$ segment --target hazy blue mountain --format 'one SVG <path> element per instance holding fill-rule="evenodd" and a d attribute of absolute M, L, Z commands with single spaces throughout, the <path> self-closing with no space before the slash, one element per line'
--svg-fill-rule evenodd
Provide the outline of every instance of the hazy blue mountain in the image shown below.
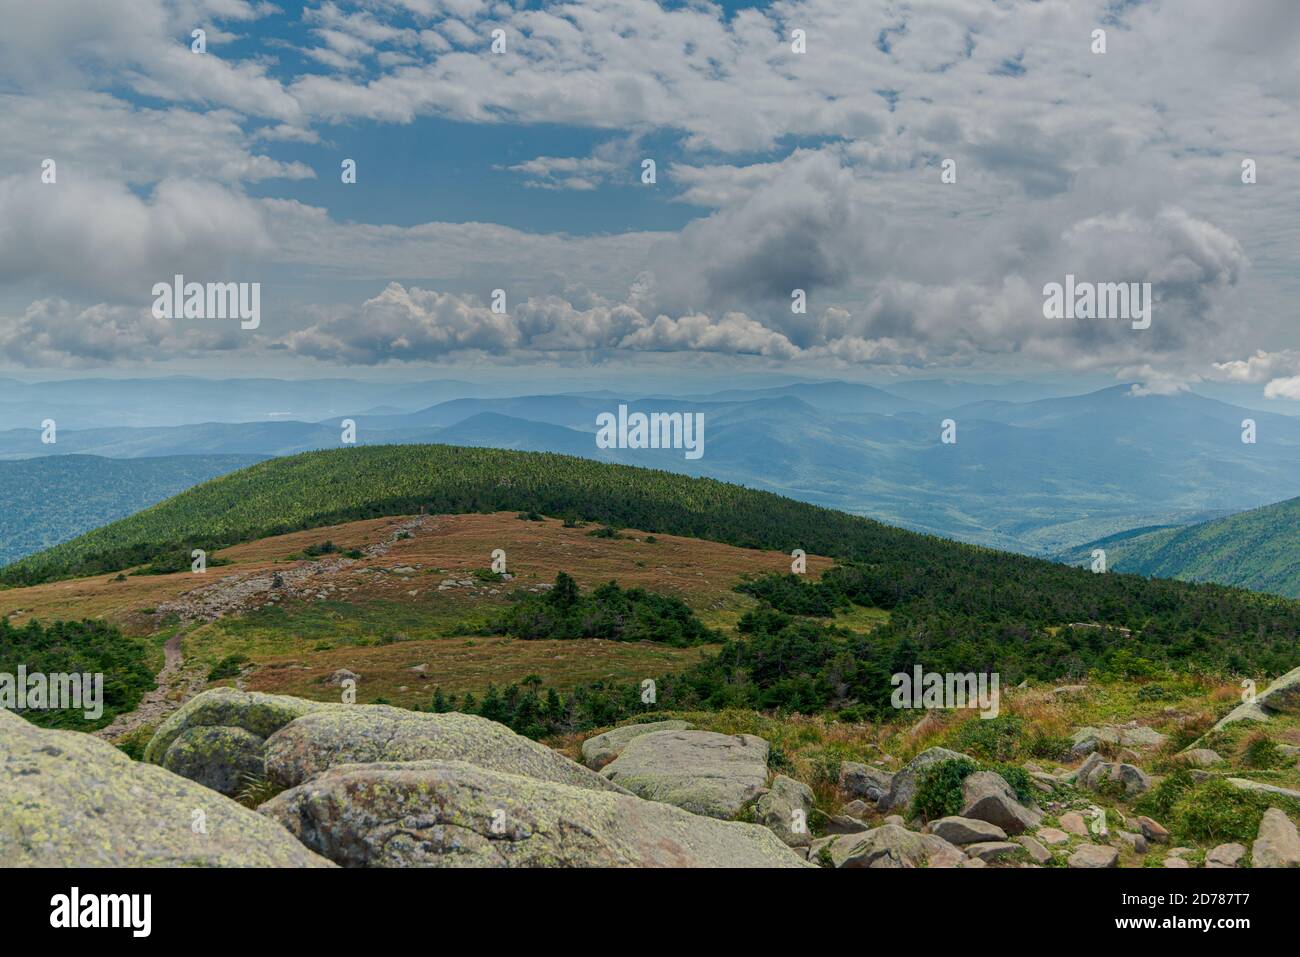
<path fill-rule="evenodd" d="M 768 398 L 791 397 L 798 399 L 817 409 L 829 412 L 855 414 L 866 413 L 889 414 L 905 411 L 923 411 L 933 408 L 932 404 L 921 399 L 905 398 L 866 384 L 837 381 L 811 383 L 799 383 L 769 388 L 745 390 L 733 389 L 694 397 L 711 403 L 726 402 L 746 402 Z"/>
<path fill-rule="evenodd" d="M 114 459 L 83 455 L 61 455 L 0 463 L 0 558 L 0 565 L 69 539 L 91 529 L 136 512 L 195 485 L 262 460 L 263 456 L 217 455 L 191 455 L 160 458 Z"/>

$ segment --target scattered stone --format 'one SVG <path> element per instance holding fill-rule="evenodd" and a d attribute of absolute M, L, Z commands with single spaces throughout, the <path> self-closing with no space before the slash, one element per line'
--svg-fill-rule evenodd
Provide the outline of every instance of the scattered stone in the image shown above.
<path fill-rule="evenodd" d="M 1005 841 L 1007 834 L 1001 827 L 983 820 L 954 816 L 937 819 L 927 826 L 927 831 L 937 835 L 955 845 L 962 845 L 983 842 Z"/>
<path fill-rule="evenodd" d="M 840 813 L 854 818 L 861 819 L 865 817 L 871 810 L 871 806 L 861 799 L 856 799 L 847 803 L 840 809 Z"/>
<path fill-rule="evenodd" d="M 1078 836 L 1087 837 L 1089 834 L 1087 823 L 1083 817 L 1079 812 L 1070 811 L 1060 815 L 1059 820 L 1062 829 L 1071 834 Z"/>
<path fill-rule="evenodd" d="M 782 842 L 791 847 L 807 847 L 811 842 L 809 818 L 814 802 L 813 792 L 807 785 L 779 773 L 774 779 L 770 790 L 759 798 L 756 808 L 758 822 L 773 832 Z"/>
<path fill-rule="evenodd" d="M 826 835 L 839 835 L 859 833 L 869 830 L 869 826 L 860 819 L 842 813 L 829 816 L 825 830 Z"/>
<path fill-rule="evenodd" d="M 1080 768 L 1075 780 L 1076 785 L 1092 791 L 1100 790 L 1106 782 L 1119 783 L 1127 797 L 1135 797 L 1149 790 L 1151 785 L 1150 779 L 1140 768 L 1128 763 L 1103 761 L 1095 754 L 1090 756 L 1087 762 Z"/>
<path fill-rule="evenodd" d="M 961 867 L 967 856 L 958 848 L 936 835 L 918 833 L 899 826 L 887 824 L 860 834 L 840 836 L 828 848 L 833 866 L 853 868 L 915 868 L 925 866 Z"/>
<path fill-rule="evenodd" d="M 761 738 L 751 735 L 726 735 L 705 731 L 683 730 L 652 732 L 635 737 L 627 743 L 619 756 L 599 772 L 608 779 L 642 797 L 675 805 L 698 814 L 729 820 L 757 796 L 766 782 L 769 744 Z"/>
<path fill-rule="evenodd" d="M 996 861 L 1022 853 L 1024 849 L 1019 844 L 1003 841 L 991 841 L 969 844 L 961 849 L 970 857 L 985 861 L 987 863 Z"/>
<path fill-rule="evenodd" d="M 1068 859 L 1068 867 L 1090 869 L 1116 867 L 1118 859 L 1118 851 L 1113 847 L 1091 844 L 1083 844 L 1078 847 Z"/>
<path fill-rule="evenodd" d="M 583 763 L 594 770 L 599 770 L 619 756 L 628 742 L 640 735 L 657 731 L 680 730 L 693 730 L 695 726 L 683 720 L 669 720 L 665 721 L 626 725 L 592 737 L 585 740 L 581 748 Z"/>
<path fill-rule="evenodd" d="M 1238 843 L 1225 843 L 1217 846 L 1207 853 L 1204 864 L 1208 868 L 1233 868 L 1238 867 L 1245 856 L 1247 848 L 1243 845 Z"/>
<path fill-rule="evenodd" d="M 1048 863 L 1052 858 L 1051 852 L 1041 843 L 1033 837 L 1026 835 L 1020 835 L 1013 839 L 1023 847 L 1032 861 L 1037 864 L 1042 865 Z"/>
<path fill-rule="evenodd" d="M 0 711 L 0 867 L 329 867 L 330 863 L 302 846 L 286 829 L 204 786 L 152 764 L 134 761 L 114 746 L 89 734 L 40 729 L 8 710 Z"/>
<path fill-rule="evenodd" d="M 1284 812 L 1277 808 L 1270 808 L 1264 812 L 1251 853 L 1254 866 L 1267 868 L 1282 867 L 1300 867 L 1300 836 L 1295 825 Z"/>
<path fill-rule="evenodd" d="M 1149 841 L 1156 843 L 1167 843 L 1169 839 L 1169 833 L 1167 829 L 1149 817 L 1140 815 L 1136 820 L 1142 835 Z"/>
<path fill-rule="evenodd" d="M 1036 831 L 1035 837 L 1049 845 L 1057 845 L 1069 842 L 1069 835 L 1065 831 L 1050 827 L 1042 827 Z"/>
<path fill-rule="evenodd" d="M 1176 759 L 1190 767 L 1205 768 L 1221 763 L 1225 760 L 1214 750 L 1206 748 L 1194 748 L 1177 754 Z"/>
<path fill-rule="evenodd" d="M 1065 696 L 1080 695 L 1086 693 L 1087 689 L 1086 685 L 1075 684 L 1077 685 L 1066 685 L 1057 687 L 1053 689 L 1053 694 L 1057 696 Z"/>
<path fill-rule="evenodd" d="M 1177 869 L 1189 869 L 1193 867 L 1192 863 L 1182 858 L 1169 856 L 1162 863 L 1162 867 Z"/>
<path fill-rule="evenodd" d="M 889 815 L 884 818 L 884 824 L 902 827 L 906 827 L 906 821 L 901 815 Z"/>
<path fill-rule="evenodd" d="M 809 867 L 765 827 L 738 822 L 722 822 L 624 793 L 581 788 L 455 761 L 418 760 L 337 766 L 261 805 L 259 812 L 285 825 L 304 845 L 345 866 L 545 867 Z"/>
<path fill-rule="evenodd" d="M 1145 855 L 1148 851 L 1148 845 L 1147 838 L 1139 833 L 1121 831 L 1118 836 L 1131 846 L 1136 854 Z"/>
<path fill-rule="evenodd" d="M 1000 775 L 989 771 L 980 771 L 967 776 L 962 787 L 963 806 L 961 817 L 973 818 L 995 824 L 1007 834 L 1017 834 L 1040 825 L 1043 816 L 1038 812 L 1025 807 L 1018 802 L 1012 789 Z"/>
<path fill-rule="evenodd" d="M 839 781 L 842 788 L 853 797 L 865 799 L 874 803 L 879 802 L 882 797 L 889 793 L 894 775 L 887 771 L 863 763 L 844 761 L 841 765 Z"/>

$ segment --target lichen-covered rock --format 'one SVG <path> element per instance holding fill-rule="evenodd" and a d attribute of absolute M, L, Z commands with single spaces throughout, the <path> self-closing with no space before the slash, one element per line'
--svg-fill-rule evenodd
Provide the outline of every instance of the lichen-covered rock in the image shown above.
<path fill-rule="evenodd" d="M 40 729 L 7 711 L 0 710 L 0 867 L 98 867 L 193 866 L 308 867 L 331 866 L 329 862 L 309 851 L 281 826 L 203 786 L 153 765 L 132 761 L 117 748 L 89 734 Z"/>
<path fill-rule="evenodd" d="M 1225 843 L 1217 846 L 1207 853 L 1205 859 L 1205 867 L 1210 868 L 1233 868 L 1238 867 L 1245 856 L 1247 848 L 1243 845 L 1238 843 Z"/>
<path fill-rule="evenodd" d="M 584 767 L 545 746 L 521 736 L 501 724 L 472 714 L 415 712 L 383 705 L 364 705 L 309 713 L 289 723 L 266 739 L 265 764 L 267 777 L 282 788 L 294 787 L 330 768 L 341 764 L 423 760 L 461 761 L 489 769 L 597 790 L 621 791 L 598 773 Z"/>
<path fill-rule="evenodd" d="M 882 797 L 888 794 L 892 784 L 893 774 L 879 768 L 857 762 L 845 761 L 841 763 L 839 780 L 842 788 L 849 794 L 857 798 L 862 798 L 873 803 L 878 803 Z"/>
<path fill-rule="evenodd" d="M 672 730 L 693 730 L 695 726 L 683 720 L 666 720 L 663 721 L 626 725 L 592 737 L 584 741 L 581 748 L 583 763 L 594 770 L 599 770 L 619 756 L 628 742 L 642 734 Z"/>
<path fill-rule="evenodd" d="M 935 834 L 918 833 L 897 825 L 887 824 L 863 833 L 840 836 L 819 851 L 835 868 L 890 868 L 961 867 L 968 858 L 959 848 Z"/>
<path fill-rule="evenodd" d="M 163 756 L 161 764 L 166 769 L 228 796 L 236 795 L 249 780 L 261 778 L 264 772 L 263 754 L 265 739 L 243 728 L 219 726 L 194 726 L 186 729 L 176 736 Z"/>
<path fill-rule="evenodd" d="M 751 735 L 727 735 L 703 731 L 663 731 L 638 736 L 630 741 L 619 756 L 601 771 L 605 777 L 643 798 L 675 805 L 697 814 L 724 819 L 730 819 L 758 796 L 766 781 L 769 746 L 764 739 Z"/>
<path fill-rule="evenodd" d="M 814 794 L 809 786 L 779 773 L 774 779 L 770 790 L 759 798 L 756 808 L 758 822 L 775 833 L 782 842 L 791 847 L 805 847 L 811 844 L 811 833 L 807 824 L 814 801 Z"/>
<path fill-rule="evenodd" d="M 1120 762 L 1107 762 L 1094 752 L 1078 770 L 1074 777 L 1074 781 L 1078 786 L 1095 791 L 1100 790 L 1109 785 L 1120 788 L 1128 798 L 1136 797 L 1150 789 L 1150 778 L 1139 768 L 1131 764 Z"/>
<path fill-rule="evenodd" d="M 158 765 L 177 736 L 187 729 L 195 727 L 237 727 L 266 738 L 298 717 L 320 710 L 356 707 L 337 703 L 322 703 L 294 697 L 242 691 L 231 688 L 215 688 L 199 694 L 169 716 L 159 727 L 144 751 L 144 760 Z"/>
<path fill-rule="evenodd" d="M 973 760 L 966 755 L 941 747 L 933 747 L 917 755 L 892 777 L 889 792 L 879 800 L 878 809 L 882 812 L 896 810 L 904 814 L 908 813 L 915 794 L 919 775 L 922 769 L 940 761 L 959 759 Z"/>
<path fill-rule="evenodd" d="M 263 804 L 258 811 L 288 828 L 306 846 L 348 867 L 808 867 L 807 863 L 761 825 L 719 821 L 626 794 L 582 788 L 488 769 L 466 763 L 423 760 L 337 766 Z"/>
<path fill-rule="evenodd" d="M 1189 767 L 1206 768 L 1223 762 L 1223 758 L 1214 750 L 1206 748 L 1192 748 L 1178 754 L 1175 759 Z"/>

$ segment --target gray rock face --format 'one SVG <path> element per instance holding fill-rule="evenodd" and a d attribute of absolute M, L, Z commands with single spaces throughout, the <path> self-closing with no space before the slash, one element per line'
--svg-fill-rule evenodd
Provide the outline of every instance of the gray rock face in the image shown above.
<path fill-rule="evenodd" d="M 955 845 L 963 845 L 984 842 L 1004 841 L 1008 835 L 1001 827 L 985 821 L 957 816 L 950 816 L 933 821 L 928 827 L 928 831 Z"/>
<path fill-rule="evenodd" d="M 1118 852 L 1115 848 L 1101 845 L 1085 844 L 1078 847 L 1068 859 L 1068 867 L 1089 869 L 1102 868 L 1109 868 L 1117 866 Z"/>
<path fill-rule="evenodd" d="M 897 811 L 905 815 L 909 813 L 911 804 L 915 795 L 919 774 L 922 769 L 940 761 L 964 758 L 970 760 L 969 756 L 941 747 L 934 747 L 918 754 L 892 777 L 889 792 L 879 800 L 878 809 L 883 812 Z"/>
<path fill-rule="evenodd" d="M 1039 841 L 1033 837 L 1026 835 L 1020 835 L 1014 840 L 1024 848 L 1029 857 L 1035 864 L 1043 865 L 1049 862 L 1052 858 L 1051 852 Z"/>
<path fill-rule="evenodd" d="M 887 824 L 863 833 L 838 837 L 826 848 L 833 866 L 837 868 L 886 868 L 959 867 L 968 859 L 960 849 L 936 835 L 918 833 L 896 825 Z"/>
<path fill-rule="evenodd" d="M 1215 731 L 1227 724 L 1242 720 L 1250 720 L 1266 722 L 1275 714 L 1291 714 L 1300 712 L 1300 666 L 1273 681 L 1263 692 L 1258 694 L 1253 702 L 1243 702 L 1213 726 Z"/>
<path fill-rule="evenodd" d="M 1205 868 L 1234 868 L 1239 866 L 1246 853 L 1246 847 L 1238 843 L 1226 843 L 1217 846 L 1207 853 L 1205 860 Z"/>
<path fill-rule="evenodd" d="M 210 726 L 188 727 L 175 737 L 162 757 L 161 765 L 166 769 L 228 796 L 236 795 L 250 779 L 260 779 L 264 773 L 264 738 L 240 727 Z"/>
<path fill-rule="evenodd" d="M 0 867 L 143 867 L 147 866 L 310 867 L 331 866 L 329 862 L 307 850 L 281 826 L 203 786 L 153 765 L 136 762 L 108 743 L 88 734 L 40 729 L 8 711 L 0 710 Z"/>
<path fill-rule="evenodd" d="M 751 735 L 726 735 L 702 731 L 663 731 L 641 735 L 628 742 L 620 755 L 600 772 L 609 780 L 646 799 L 672 804 L 697 814 L 724 819 L 730 819 L 757 797 L 766 782 L 769 745 L 765 740 Z"/>
<path fill-rule="evenodd" d="M 809 827 L 809 816 L 813 807 L 814 797 L 812 790 L 805 784 L 783 775 L 776 775 L 769 792 L 761 796 L 756 807 L 758 822 L 773 832 L 782 842 L 791 847 L 805 847 L 811 844 L 812 837 Z"/>
<path fill-rule="evenodd" d="M 1284 867 L 1300 867 L 1300 838 L 1295 824 L 1278 808 L 1269 808 L 1263 815 L 1252 849 L 1252 862 L 1255 867 L 1273 868 Z"/>
<path fill-rule="evenodd" d="M 581 750 L 583 763 L 594 770 L 599 770 L 619 756 L 626 744 L 634 738 L 647 733 L 670 730 L 694 730 L 694 725 L 682 720 L 667 720 L 663 721 L 626 725 L 587 739 L 582 743 Z"/>
<path fill-rule="evenodd" d="M 1025 807 L 1017 801 L 1013 790 L 1000 775 L 989 771 L 971 773 L 964 781 L 962 790 L 963 800 L 962 817 L 972 818 L 994 824 L 1008 834 L 1018 834 L 1028 829 L 1037 827 L 1042 821 L 1041 813 Z"/>
<path fill-rule="evenodd" d="M 840 786 L 853 797 L 864 799 L 872 803 L 878 803 L 882 797 L 889 793 L 894 775 L 890 772 L 862 763 L 845 761 L 841 763 Z"/>
<path fill-rule="evenodd" d="M 298 717 L 315 711 L 353 707 L 341 704 L 315 702 L 293 697 L 241 691 L 231 688 L 216 688 L 201 693 L 174 712 L 162 723 L 145 749 L 144 760 L 159 765 L 171 744 L 185 730 L 196 727 L 237 727 L 266 738 Z"/>
<path fill-rule="evenodd" d="M 422 713 L 381 705 L 354 705 L 345 708 L 314 712 L 290 722 L 267 739 L 265 751 L 266 774 L 270 780 L 284 788 L 300 785 L 329 768 L 348 763 L 425 760 L 462 761 L 489 769 L 597 790 L 621 790 L 601 776 L 537 742 L 518 735 L 503 725 L 478 716 L 455 713 Z"/>
<path fill-rule="evenodd" d="M 751 824 L 713 820 L 664 804 L 610 791 L 601 791 L 490 770 L 465 762 L 420 761 L 341 765 L 264 803 L 258 811 L 289 829 L 304 845 L 347 867 L 810 867 L 766 828 Z"/>

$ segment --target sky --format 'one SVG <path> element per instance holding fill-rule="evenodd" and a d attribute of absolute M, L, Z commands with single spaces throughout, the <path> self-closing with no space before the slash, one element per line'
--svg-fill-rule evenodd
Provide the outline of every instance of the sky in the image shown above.
<path fill-rule="evenodd" d="M 302 3 L 214 0 L 0 0 L 0 376 L 163 374 L 424 377 L 480 371 L 608 380 L 624 370 L 665 375 L 1065 377 L 1137 383 L 1141 391 L 1238 386 L 1260 402 L 1300 400 L 1300 215 L 1300 5 L 1290 0 L 1126 2 L 1083 0 L 802 0 L 764 4 L 367 0 Z M 1150 283 L 1154 301 L 1149 329 L 1114 320 L 1045 318 L 1043 286 L 1070 275 L 1092 282 Z M 179 273 L 189 281 L 261 283 L 261 324 L 154 316 L 152 288 Z M 343 182 L 343 161 L 356 162 L 356 182 Z M 794 289 L 806 294 L 806 312 L 792 310 Z M 206 49 L 194 53 L 193 30 L 205 30 Z"/>

